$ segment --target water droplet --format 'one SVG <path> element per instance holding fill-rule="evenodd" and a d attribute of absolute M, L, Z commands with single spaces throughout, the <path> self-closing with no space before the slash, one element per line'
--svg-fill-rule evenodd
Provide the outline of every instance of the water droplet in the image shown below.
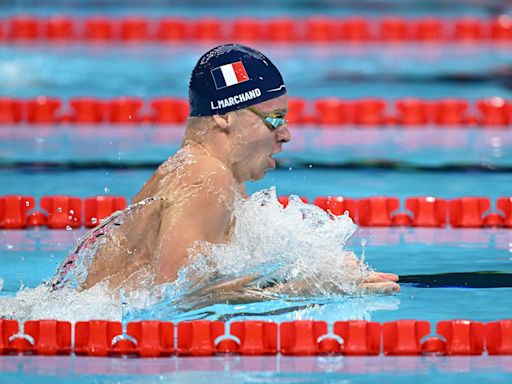
<path fill-rule="evenodd" d="M 61 213 L 62 211 L 62 207 L 58 207 L 57 210 L 58 213 Z"/>
<path fill-rule="evenodd" d="M 105 193 L 109 193 L 110 191 L 111 190 L 107 187 L 105 187 L 104 190 Z"/>
<path fill-rule="evenodd" d="M 25 204 L 25 206 L 28 206 L 26 207 L 30 206 L 30 202 L 28 201 L 26 201 Z"/>
<path fill-rule="evenodd" d="M 74 214 L 74 210 L 70 209 L 69 211 L 70 215 L 73 215 Z"/>
<path fill-rule="evenodd" d="M 291 171 L 294 169 L 291 167 L 289 167 L 288 170 Z"/>
<path fill-rule="evenodd" d="M 6 248 L 10 250 L 11 249 L 13 248 L 13 245 L 11 244 L 6 244 Z"/>
<path fill-rule="evenodd" d="M 314 166 L 311 164 L 309 164 L 308 167 L 311 168 Z"/>
<path fill-rule="evenodd" d="M 98 221 L 96 217 L 94 217 L 91 219 L 91 223 L 96 224 Z"/>
<path fill-rule="evenodd" d="M 72 229 L 72 227 L 68 225 L 67 224 L 66 229 L 67 231 L 71 231 Z"/>

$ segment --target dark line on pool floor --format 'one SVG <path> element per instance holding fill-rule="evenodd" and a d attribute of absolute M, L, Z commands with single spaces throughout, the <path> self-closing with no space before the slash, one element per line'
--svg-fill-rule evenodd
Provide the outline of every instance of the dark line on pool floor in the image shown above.
<path fill-rule="evenodd" d="M 480 271 L 476 272 L 457 272 L 437 274 L 400 275 L 400 284 L 411 284 L 416 287 L 429 288 L 448 287 L 471 288 L 503 288 L 512 287 L 512 273 L 493 271 Z"/>
<path fill-rule="evenodd" d="M 470 172 L 493 173 L 512 173 L 512 165 L 478 164 L 446 164 L 427 166 L 398 161 L 372 160 L 354 162 L 332 163 L 316 163 L 310 160 L 306 161 L 291 158 L 278 161 L 278 168 L 284 169 L 290 167 L 297 169 L 309 169 L 356 170 L 377 169 L 382 170 L 426 172 Z M 4 170 L 32 172 L 72 172 L 78 170 L 145 170 L 157 168 L 160 164 L 159 162 L 140 162 L 126 163 L 111 161 L 105 161 L 47 162 L 4 162 L 0 161 L 0 170 Z"/>

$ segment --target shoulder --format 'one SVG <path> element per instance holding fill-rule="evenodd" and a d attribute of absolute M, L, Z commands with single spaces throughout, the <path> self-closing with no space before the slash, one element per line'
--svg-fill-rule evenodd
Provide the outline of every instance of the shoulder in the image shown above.
<path fill-rule="evenodd" d="M 214 185 L 219 187 L 232 188 L 236 187 L 236 182 L 229 168 L 217 159 L 207 156 L 194 156 L 192 160 L 183 167 L 183 171 L 180 176 L 181 176 L 184 183 L 193 184 L 199 183 L 209 185 Z"/>
<path fill-rule="evenodd" d="M 173 201 L 185 199 L 191 202 L 198 199 L 203 200 L 204 204 L 211 203 L 219 200 L 219 195 L 222 201 L 231 204 L 238 186 L 234 178 L 230 169 L 217 159 L 206 155 L 190 154 L 180 154 L 165 166 L 167 176 L 160 178 L 161 192 L 163 196 L 169 197 Z"/>

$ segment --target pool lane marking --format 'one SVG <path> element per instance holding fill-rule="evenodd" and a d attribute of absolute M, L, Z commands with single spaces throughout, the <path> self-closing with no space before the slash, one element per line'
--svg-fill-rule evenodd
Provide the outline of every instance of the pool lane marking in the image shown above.
<path fill-rule="evenodd" d="M 512 287 L 512 273 L 497 271 L 477 271 L 475 272 L 457 272 L 433 274 L 401 275 L 399 282 L 402 284 L 412 284 L 413 286 L 426 288 L 449 287 L 476 288 L 503 288 Z"/>

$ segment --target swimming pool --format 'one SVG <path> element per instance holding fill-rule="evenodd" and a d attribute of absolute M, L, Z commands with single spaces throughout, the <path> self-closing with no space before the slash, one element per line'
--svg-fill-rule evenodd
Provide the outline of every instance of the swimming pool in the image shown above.
<path fill-rule="evenodd" d="M 279 322 L 303 319 L 333 321 L 359 319 L 383 322 L 414 318 L 430 321 L 432 325 L 441 320 L 462 318 L 485 322 L 509 318 L 512 305 L 511 277 L 512 232 L 503 228 L 360 228 L 350 243 L 359 256 L 363 251 L 361 241 L 365 239 L 365 260 L 377 270 L 393 272 L 403 277 L 402 291 L 398 295 L 288 300 L 233 305 L 219 304 L 184 313 L 157 306 L 148 311 L 135 311 L 125 314 L 125 321 L 153 318 L 176 321 L 198 319 L 231 321 L 261 319 Z M 465 196 L 486 196 L 492 200 L 511 195 L 512 137 L 510 126 L 502 128 L 427 125 L 416 130 L 390 126 L 375 129 L 346 125 L 332 129 L 312 124 L 291 126 L 293 140 L 279 159 L 279 169 L 268 174 L 264 180 L 247 185 L 250 193 L 275 185 L 279 195 L 295 194 L 310 198 L 335 194 L 355 198 L 374 196 L 397 196 L 403 202 L 407 197 L 429 195 L 449 199 Z M 411 376 L 428 375 L 425 381 L 439 382 L 496 380 L 506 382 L 512 361 L 509 356 L 407 357 L 335 357 L 259 357 L 221 356 L 209 358 L 125 359 L 73 357 L 1 356 L 0 365 L 2 381 L 42 382 L 51 380 L 108 382 L 215 381 L 238 382 L 284 381 L 411 382 Z M 509 72 L 503 71 L 511 63 L 510 45 L 476 44 L 388 45 L 370 44 L 313 46 L 306 44 L 260 46 L 283 70 L 292 95 L 312 100 L 331 95 L 348 99 L 375 96 L 393 100 L 409 96 L 425 98 L 460 97 L 471 101 L 492 95 L 511 99 Z M 59 194 L 81 197 L 104 195 L 132 197 L 158 164 L 178 149 L 183 126 L 38 125 L 14 124 L 0 127 L 0 195 L 18 194 L 36 197 Z M 47 44 L 39 42 L 28 44 L 0 44 L 1 95 L 26 98 L 44 94 L 65 99 L 83 95 L 107 98 L 129 95 L 147 99 L 165 95 L 185 97 L 189 72 L 197 58 L 211 44 L 164 46 L 160 44 L 129 45 Z M 1 296 L 13 296 L 22 287 L 33 288 L 48 279 L 84 230 L 52 230 L 42 229 L 0 230 Z M 344 17 L 359 9 L 359 14 L 370 17 L 400 13 L 404 16 L 442 15 L 448 17 L 464 15 L 486 17 L 489 9 L 470 3 L 460 9 L 443 2 L 432 1 L 412 6 L 402 1 L 388 1 L 381 9 L 371 11 L 347 4 L 334 7 L 326 1 L 313 10 Z M 63 10 L 79 17 L 101 12 L 109 16 L 142 11 L 137 4 L 99 3 L 93 6 L 76 1 L 71 8 L 61 8 L 56 1 L 44 6 L 33 4 L 33 14 L 50 15 Z M 197 11 L 187 4 L 170 6 L 163 2 L 156 2 L 142 12 L 147 17 L 159 17 L 163 11 L 190 18 L 208 15 L 236 17 L 247 11 L 246 4 L 231 2 L 227 5 Z M 264 9 L 252 6 L 255 15 L 309 16 L 314 12 L 306 3 L 297 6 L 285 1 Z M 30 312 L 16 313 L 17 318 L 40 318 L 56 316 L 48 302 Z M 20 6 L 4 5 L 6 15 L 20 13 Z M 314 63 L 314 72 L 305 58 Z"/>

